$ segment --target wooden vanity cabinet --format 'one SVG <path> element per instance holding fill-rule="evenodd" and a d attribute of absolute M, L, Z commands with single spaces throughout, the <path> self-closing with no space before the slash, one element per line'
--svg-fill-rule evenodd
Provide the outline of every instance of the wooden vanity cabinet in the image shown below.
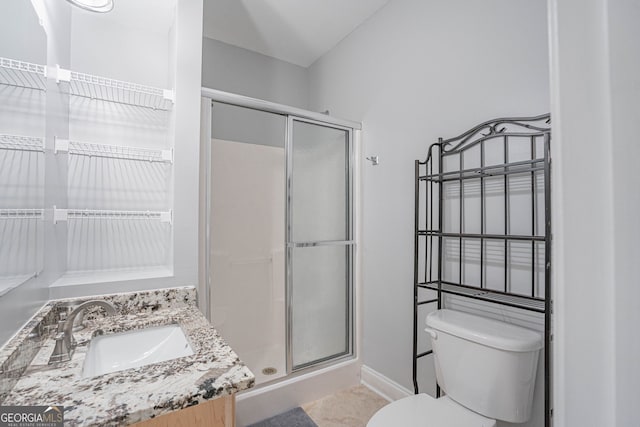
<path fill-rule="evenodd" d="M 180 410 L 176 411 L 134 424 L 133 427 L 235 427 L 235 394 L 221 397 Z"/>

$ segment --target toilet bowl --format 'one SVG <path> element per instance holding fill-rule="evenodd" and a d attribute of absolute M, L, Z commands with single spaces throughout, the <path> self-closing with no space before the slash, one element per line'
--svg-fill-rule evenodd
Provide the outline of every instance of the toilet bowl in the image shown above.
<path fill-rule="evenodd" d="M 496 427 L 496 421 L 482 416 L 459 405 L 446 396 L 436 399 L 426 394 L 417 394 L 396 401 L 379 410 L 368 422 L 367 427 L 389 427 L 394 426 L 403 427 Z"/>
<path fill-rule="evenodd" d="M 495 427 L 497 420 L 513 423 L 523 423 L 530 419 L 539 353 L 543 343 L 543 336 L 538 332 L 503 322 L 453 310 L 441 309 L 427 315 L 425 331 L 430 335 L 433 352 L 437 382 L 447 396 L 436 399 L 426 394 L 418 394 L 398 400 L 380 409 L 370 420 L 366 427 Z"/>

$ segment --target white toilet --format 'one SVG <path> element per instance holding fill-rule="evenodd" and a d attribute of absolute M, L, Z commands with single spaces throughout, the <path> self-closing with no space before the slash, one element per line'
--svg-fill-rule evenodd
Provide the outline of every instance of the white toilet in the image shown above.
<path fill-rule="evenodd" d="M 380 409 L 370 420 L 366 427 L 495 427 L 498 420 L 514 423 L 524 423 L 530 418 L 539 352 L 543 345 L 543 336 L 535 331 L 494 320 L 448 309 L 442 309 L 429 314 L 426 319 L 427 327 L 425 331 L 430 334 L 434 354 L 437 381 L 446 396 L 436 399 L 426 394 L 415 395 L 398 400 Z"/>

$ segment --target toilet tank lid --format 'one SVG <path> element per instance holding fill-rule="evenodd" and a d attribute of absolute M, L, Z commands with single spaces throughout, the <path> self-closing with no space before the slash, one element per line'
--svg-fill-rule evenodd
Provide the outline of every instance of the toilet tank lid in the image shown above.
<path fill-rule="evenodd" d="M 430 313 L 426 319 L 426 324 L 432 329 L 487 346 L 502 350 L 518 352 L 523 352 L 539 350 L 543 347 L 543 337 L 541 333 L 522 327 L 487 318 L 448 309 L 442 309 Z"/>

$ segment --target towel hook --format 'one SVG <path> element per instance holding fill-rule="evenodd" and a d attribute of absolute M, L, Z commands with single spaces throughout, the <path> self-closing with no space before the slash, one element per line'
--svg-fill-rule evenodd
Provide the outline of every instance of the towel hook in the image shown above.
<path fill-rule="evenodd" d="M 366 161 L 367 160 L 371 161 L 372 165 L 375 166 L 379 164 L 379 156 L 369 156 L 371 157 L 366 157 Z"/>

